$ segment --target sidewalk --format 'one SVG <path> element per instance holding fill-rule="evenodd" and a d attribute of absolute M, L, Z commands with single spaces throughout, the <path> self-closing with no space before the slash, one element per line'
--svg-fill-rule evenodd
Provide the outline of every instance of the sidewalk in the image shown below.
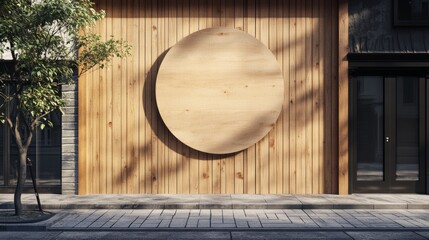
<path fill-rule="evenodd" d="M 72 210 L 54 210 L 58 213 L 50 219 L 42 222 L 29 224 L 0 224 L 0 231 L 51 231 L 64 232 L 73 231 L 78 232 L 89 231 L 93 232 L 114 231 L 122 231 L 126 232 L 135 231 L 226 231 L 299 231 L 303 232 L 312 231 L 416 231 L 429 233 L 429 209 L 415 209 L 411 210 L 401 209 L 382 209 L 378 210 L 352 209 L 230 209 L 115 209 L 74 209 Z"/>
<path fill-rule="evenodd" d="M 325 195 L 211 195 L 133 195 L 71 195 L 49 194 L 41 194 L 40 197 L 44 209 L 157 209 L 429 209 L 429 195 L 405 194 L 356 194 L 344 196 L 323 194 Z M 13 209 L 13 194 L 0 194 L 0 209 Z M 34 194 L 25 194 L 21 197 L 26 208 L 38 209 Z"/>
<path fill-rule="evenodd" d="M 167 231 L 172 232 L 191 231 L 226 231 L 230 232 L 257 231 L 286 231 L 304 232 L 329 231 L 333 232 L 380 231 L 411 232 L 429 235 L 429 195 L 356 194 L 347 196 L 329 195 L 174 195 L 106 195 L 72 196 L 48 194 L 42 194 L 41 198 L 44 209 L 57 213 L 53 218 L 42 222 L 30 224 L 0 224 L 0 231 L 85 232 L 98 232 L 121 231 L 125 233 L 139 231 Z M 0 211 L 13 208 L 11 194 L 0 195 Z M 36 208 L 34 195 L 27 194 L 23 196 L 24 205 L 31 208 Z"/>

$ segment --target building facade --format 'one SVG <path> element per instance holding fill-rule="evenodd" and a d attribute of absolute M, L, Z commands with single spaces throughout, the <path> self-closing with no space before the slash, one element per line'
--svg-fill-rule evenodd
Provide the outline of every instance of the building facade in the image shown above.
<path fill-rule="evenodd" d="M 429 25 L 427 1 L 401 1 L 289 0 L 244 0 L 238 1 L 210 0 L 181 1 L 129 0 L 123 1 L 97 0 L 97 8 L 106 10 L 107 17 L 94 28 L 106 39 L 112 36 L 128 41 L 133 47 L 132 56 L 125 59 L 114 59 L 109 68 L 90 72 L 79 79 L 78 86 L 67 86 L 62 89 L 68 100 L 64 115 L 59 118 L 58 129 L 40 131 L 40 141 L 35 145 L 34 158 L 40 159 L 38 173 L 39 185 L 43 191 L 67 194 L 315 194 L 323 193 L 346 194 L 357 192 L 390 192 L 429 193 L 427 144 L 428 114 Z M 257 39 L 270 49 L 280 65 L 284 80 L 284 99 L 282 112 L 270 132 L 261 140 L 247 149 L 231 154 L 209 154 L 192 149 L 176 138 L 164 124 L 158 110 L 155 97 L 155 85 L 159 68 L 168 50 L 185 37 L 197 31 L 212 27 L 230 27 L 244 31 Z M 9 134 L 2 125 L 3 136 L 0 148 L 3 158 L 0 168 L 0 191 L 11 191 L 14 177 L 12 145 Z"/>

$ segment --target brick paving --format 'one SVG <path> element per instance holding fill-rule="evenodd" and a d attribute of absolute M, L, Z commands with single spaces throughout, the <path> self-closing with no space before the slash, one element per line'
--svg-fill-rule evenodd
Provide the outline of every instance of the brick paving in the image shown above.
<path fill-rule="evenodd" d="M 429 229 L 429 210 L 422 209 L 416 210 L 395 209 L 391 210 L 338 209 L 220 209 L 138 209 L 118 210 L 92 209 L 88 210 L 81 209 L 77 210 L 63 210 L 58 213 L 54 222 L 47 228 L 51 230 L 62 230 L 109 229 L 113 230 L 124 229 L 209 229 L 291 229 L 300 228 L 333 229 L 405 229 L 409 228 L 418 229 Z"/>

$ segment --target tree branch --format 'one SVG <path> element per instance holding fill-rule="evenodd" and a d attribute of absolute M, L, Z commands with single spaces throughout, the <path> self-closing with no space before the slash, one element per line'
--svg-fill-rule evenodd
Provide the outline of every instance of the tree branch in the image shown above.
<path fill-rule="evenodd" d="M 10 50 L 13 60 L 16 61 L 17 59 L 16 54 L 14 50 L 14 45 L 13 40 L 10 36 L 9 38 Z"/>
<path fill-rule="evenodd" d="M 13 124 L 10 118 L 9 117 L 5 117 L 5 119 L 11 129 L 13 129 Z"/>
<path fill-rule="evenodd" d="M 22 140 L 21 135 L 19 131 L 19 115 L 17 115 L 15 119 L 15 124 L 14 131 L 15 135 L 14 133 L 16 140 L 16 142 L 20 150 L 23 149 Z"/>
<path fill-rule="evenodd" d="M 24 144 L 25 149 L 28 149 L 30 145 L 32 140 L 33 132 L 34 129 L 30 129 L 27 137 L 25 145 Z"/>
<path fill-rule="evenodd" d="M 43 114 L 35 118 L 31 123 L 31 129 L 33 130 L 35 128 L 38 121 L 50 113 L 50 112 Z"/>

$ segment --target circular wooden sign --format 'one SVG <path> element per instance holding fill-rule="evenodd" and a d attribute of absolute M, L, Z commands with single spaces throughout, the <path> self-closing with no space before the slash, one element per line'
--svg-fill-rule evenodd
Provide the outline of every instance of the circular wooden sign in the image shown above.
<path fill-rule="evenodd" d="M 210 28 L 193 33 L 179 42 L 169 50 L 161 64 L 156 81 L 156 99 L 161 117 L 172 134 L 185 144 L 199 151 L 216 154 L 223 154 L 236 152 L 247 148 L 259 141 L 268 133 L 275 123 L 281 111 L 284 98 L 284 82 L 280 68 L 273 54 L 259 41 L 250 35 L 241 31 L 230 28 Z"/>

